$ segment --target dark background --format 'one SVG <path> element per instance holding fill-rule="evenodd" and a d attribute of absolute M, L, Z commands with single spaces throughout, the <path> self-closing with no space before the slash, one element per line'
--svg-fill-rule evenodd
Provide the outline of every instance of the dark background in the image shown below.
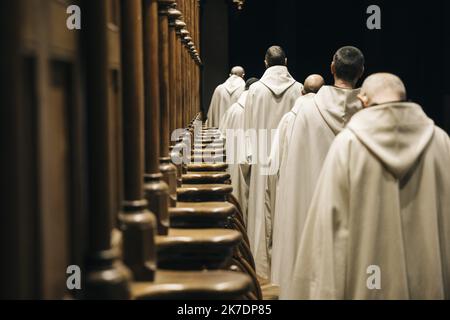
<path fill-rule="evenodd" d="M 340 46 L 351 45 L 359 47 L 366 55 L 366 71 L 364 77 L 375 72 L 385 71 L 394 73 L 400 76 L 406 84 L 410 100 L 415 101 L 422 105 L 429 116 L 439 125 L 450 132 L 450 81 L 448 81 L 450 50 L 450 2 L 443 0 L 433 0 L 417 2 L 403 1 L 369 1 L 365 0 L 317 1 L 287 0 L 247 0 L 243 9 L 239 11 L 230 1 L 220 0 L 204 0 L 202 52 L 205 64 L 203 83 L 203 107 L 206 112 L 213 89 L 226 79 L 231 65 L 244 65 L 248 77 L 261 77 L 264 71 L 264 55 L 267 48 L 273 44 L 281 45 L 287 53 L 290 72 L 301 83 L 309 74 L 318 73 L 324 76 L 328 84 L 332 84 L 332 78 L 329 70 L 333 54 Z M 366 26 L 368 6 L 373 4 L 379 5 L 381 9 L 382 30 L 368 30 Z"/>

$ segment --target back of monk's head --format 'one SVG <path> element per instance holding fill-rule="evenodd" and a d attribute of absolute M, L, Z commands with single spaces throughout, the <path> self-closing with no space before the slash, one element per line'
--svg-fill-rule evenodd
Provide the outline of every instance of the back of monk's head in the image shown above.
<path fill-rule="evenodd" d="M 406 89 L 401 79 L 397 76 L 393 74 L 387 73 L 378 73 L 370 76 L 364 81 L 359 98 L 363 102 L 364 107 L 368 107 L 381 104 L 404 101 L 407 99 Z"/>
<path fill-rule="evenodd" d="M 279 46 L 271 46 L 267 51 L 265 57 L 265 62 L 266 68 L 269 68 L 275 66 L 286 66 L 287 64 L 287 60 L 286 55 L 283 49 Z"/>
<path fill-rule="evenodd" d="M 317 74 L 314 74 L 307 77 L 304 82 L 303 94 L 305 95 L 311 93 L 317 93 L 320 89 L 325 83 L 325 82 L 322 76 Z"/>
<path fill-rule="evenodd" d="M 258 80 L 260 79 L 256 78 L 253 77 L 251 78 L 246 81 L 245 90 L 249 90 L 250 86 L 256 82 L 260 81 Z"/>
<path fill-rule="evenodd" d="M 346 46 L 339 49 L 335 54 L 333 58 L 332 67 L 332 72 L 336 79 L 344 81 L 353 85 L 355 85 L 361 77 L 364 71 L 365 58 L 362 52 L 358 48 L 350 46 Z"/>
<path fill-rule="evenodd" d="M 245 74 L 245 71 L 243 67 L 239 66 L 236 66 L 232 68 L 230 72 L 230 76 L 234 76 L 233 75 L 243 78 L 244 78 Z"/>

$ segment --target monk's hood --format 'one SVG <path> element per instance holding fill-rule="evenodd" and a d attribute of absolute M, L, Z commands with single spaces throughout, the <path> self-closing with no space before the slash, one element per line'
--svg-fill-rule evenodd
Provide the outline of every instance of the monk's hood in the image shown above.
<path fill-rule="evenodd" d="M 313 99 L 315 95 L 314 93 L 309 93 L 300 97 L 299 97 L 294 106 L 291 110 L 291 112 L 295 115 L 297 115 L 304 101 Z"/>
<path fill-rule="evenodd" d="M 248 94 L 248 90 L 244 91 L 241 95 L 238 100 L 238 104 L 243 108 L 245 108 L 245 106 Z"/>
<path fill-rule="evenodd" d="M 224 86 L 228 93 L 231 95 L 237 90 L 245 86 L 245 81 L 240 77 L 235 75 L 231 75 L 224 84 Z"/>
<path fill-rule="evenodd" d="M 295 79 L 290 75 L 286 66 L 274 66 L 267 69 L 262 77 L 259 82 L 263 84 L 277 97 L 282 96 L 290 87 L 296 83 Z"/>
<path fill-rule="evenodd" d="M 385 166 L 395 177 L 399 179 L 405 176 L 423 153 L 432 138 L 434 131 L 434 124 L 432 120 L 427 117 L 420 106 L 414 103 L 402 103 L 400 102 L 381 105 L 365 109 L 354 116 L 348 125 L 348 127 L 357 137 Z"/>
<path fill-rule="evenodd" d="M 314 100 L 323 118 L 330 128 L 336 135 L 341 132 L 354 114 L 362 108 L 361 103 L 357 97 L 361 89 L 344 89 L 331 86 L 323 86 L 315 96 Z"/>

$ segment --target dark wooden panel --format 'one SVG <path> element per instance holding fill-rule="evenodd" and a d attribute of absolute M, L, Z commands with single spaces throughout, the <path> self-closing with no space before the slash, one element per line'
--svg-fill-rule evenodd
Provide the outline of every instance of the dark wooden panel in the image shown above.
<path fill-rule="evenodd" d="M 47 161 L 46 166 L 51 169 L 51 174 L 46 177 L 42 186 L 49 197 L 44 214 L 44 223 L 42 227 L 44 243 L 44 259 L 42 267 L 45 285 L 45 295 L 49 297 L 62 297 L 65 292 L 66 269 L 69 261 L 69 222 L 71 206 L 70 137 L 68 115 L 72 100 L 71 89 L 71 76 L 70 65 L 62 62 L 55 61 L 50 64 L 48 95 L 47 117 L 46 121 L 47 129 L 50 134 L 45 137 L 44 142 L 47 150 L 51 150 L 51 154 L 46 157 Z"/>
<path fill-rule="evenodd" d="M 77 39 L 78 31 L 71 30 L 67 29 L 66 25 L 66 21 L 68 16 L 66 12 L 67 7 L 71 4 L 69 1 L 53 0 L 49 4 L 49 22 L 50 44 L 53 53 L 63 56 L 67 55 L 73 57 L 77 52 Z"/>
<path fill-rule="evenodd" d="M 110 134 L 113 142 L 111 147 L 109 159 L 113 176 L 112 177 L 112 182 L 110 185 L 110 192 L 113 196 L 111 199 L 112 212 L 113 212 L 112 220 L 114 224 L 117 218 L 117 214 L 120 210 L 123 197 L 123 170 L 122 165 L 123 161 L 122 132 L 122 110 L 120 84 L 120 72 L 113 68 L 109 73 L 108 95 L 109 105 L 111 112 L 109 114 L 111 118 Z"/>

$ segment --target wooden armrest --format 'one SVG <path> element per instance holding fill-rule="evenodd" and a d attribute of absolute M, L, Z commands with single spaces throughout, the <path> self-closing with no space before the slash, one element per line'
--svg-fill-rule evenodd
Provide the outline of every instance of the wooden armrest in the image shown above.
<path fill-rule="evenodd" d="M 131 284 L 132 299 L 143 300 L 228 300 L 239 299 L 251 290 L 252 283 L 250 277 L 242 273 L 227 271 L 199 271 L 195 272 L 179 271 L 157 271 L 154 282 L 135 282 Z"/>

